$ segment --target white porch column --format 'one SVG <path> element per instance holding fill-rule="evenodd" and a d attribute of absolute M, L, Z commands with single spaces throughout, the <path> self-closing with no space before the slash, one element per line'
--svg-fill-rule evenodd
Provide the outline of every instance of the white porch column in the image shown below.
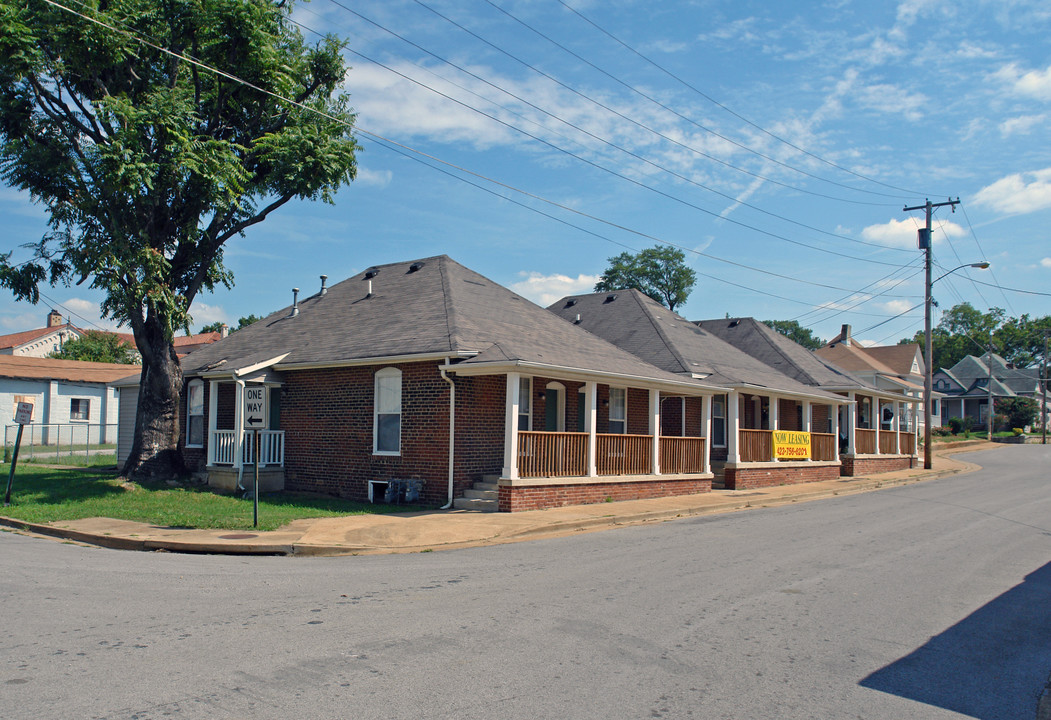
<path fill-rule="evenodd" d="M 597 477 L 597 435 L 596 431 L 597 423 L 597 381 L 588 381 L 585 385 L 585 430 L 588 434 L 588 471 L 588 477 Z"/>
<path fill-rule="evenodd" d="M 660 445 L 660 394 L 659 390 L 651 389 L 649 392 L 650 419 L 649 417 L 650 432 L 652 436 L 652 472 L 655 476 L 660 474 L 660 461 L 659 457 Z"/>
<path fill-rule="evenodd" d="M 209 381 L 208 398 L 209 412 L 207 442 L 207 465 L 211 466 L 215 464 L 216 442 L 215 434 L 217 427 L 218 392 L 219 384 L 216 380 Z"/>
<path fill-rule="evenodd" d="M 712 402 L 713 398 L 709 395 L 705 395 L 701 397 L 702 404 L 701 413 L 701 434 L 704 439 L 703 462 L 702 471 L 706 473 L 711 472 L 710 460 L 712 440 L 711 433 L 712 422 L 711 421 Z M 684 435 L 685 433 L 685 423 L 684 425 Z"/>
<path fill-rule="evenodd" d="M 881 403 L 878 397 L 873 396 L 870 405 L 871 413 L 874 417 L 870 420 L 870 424 L 874 425 L 876 432 L 876 437 L 875 454 L 881 454 L 881 449 L 880 436 L 882 432 L 882 410 Z"/>
<path fill-rule="evenodd" d="M 831 428 L 834 439 L 834 452 L 833 459 L 836 463 L 840 461 L 839 450 L 839 425 L 840 405 L 829 405 L 829 410 L 832 421 L 832 426 Z"/>
<path fill-rule="evenodd" d="M 894 447 L 894 454 L 900 454 L 900 421 L 899 417 L 900 409 L 900 401 L 894 401 L 893 406 L 892 432 L 894 433 L 895 442 Z"/>
<path fill-rule="evenodd" d="M 768 400 L 769 414 L 769 429 L 771 432 L 771 447 L 772 455 L 769 461 L 776 462 L 780 462 L 773 450 L 773 439 L 772 432 L 779 429 L 779 400 L 777 396 L 771 395 Z"/>
<path fill-rule="evenodd" d="M 728 463 L 740 463 L 740 444 L 739 440 L 740 420 L 740 407 L 741 397 L 738 391 L 732 391 L 727 396 L 727 406 L 726 410 L 727 414 L 726 424 L 727 460 Z"/>
<path fill-rule="evenodd" d="M 518 479 L 518 420 L 520 397 L 520 373 L 513 372 L 506 375 L 504 463 L 501 476 L 508 479 Z"/>
<path fill-rule="evenodd" d="M 802 401 L 802 426 L 801 430 L 804 432 L 811 432 L 812 424 L 812 413 L 813 407 L 810 401 Z"/>
<path fill-rule="evenodd" d="M 846 433 L 847 439 L 847 455 L 856 455 L 856 435 L 855 431 L 857 427 L 857 405 L 855 392 L 851 391 L 847 394 L 850 403 L 846 405 L 847 411 Z"/>
<path fill-rule="evenodd" d="M 237 380 L 234 385 L 235 389 L 234 423 L 235 431 L 234 451 L 235 455 L 233 468 L 241 468 L 243 464 L 243 446 L 244 442 L 243 411 L 243 394 L 244 386 L 243 381 Z"/>

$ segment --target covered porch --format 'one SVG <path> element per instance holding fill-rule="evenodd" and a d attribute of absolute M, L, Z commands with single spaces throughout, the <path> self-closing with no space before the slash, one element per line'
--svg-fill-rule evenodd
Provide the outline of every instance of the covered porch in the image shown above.
<path fill-rule="evenodd" d="M 917 453 L 919 428 L 917 406 L 920 402 L 919 398 L 902 395 L 889 395 L 851 391 L 846 394 L 851 403 L 843 407 L 845 433 L 840 438 L 843 461 L 843 475 L 852 476 L 870 472 L 882 472 L 913 467 Z"/>
<path fill-rule="evenodd" d="M 624 385 L 594 379 L 536 376 L 512 371 L 506 375 L 504 464 L 498 481 L 500 511 L 511 511 L 615 500 L 706 492 L 712 489 L 709 450 L 711 390 L 647 387 L 625 381 Z"/>
<path fill-rule="evenodd" d="M 722 469 L 724 486 L 728 489 L 743 489 L 790 483 L 833 479 L 839 475 L 838 408 L 841 403 L 831 397 L 791 395 L 748 388 L 736 390 L 727 400 L 727 416 L 726 461 Z"/>

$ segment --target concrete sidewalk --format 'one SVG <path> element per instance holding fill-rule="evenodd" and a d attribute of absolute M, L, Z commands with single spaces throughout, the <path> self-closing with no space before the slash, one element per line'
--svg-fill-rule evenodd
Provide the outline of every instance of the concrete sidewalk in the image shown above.
<path fill-rule="evenodd" d="M 429 511 L 389 515 L 368 515 L 298 520 L 276 531 L 205 530 L 173 528 L 107 518 L 92 518 L 39 525 L 0 516 L 0 524 L 19 531 L 116 549 L 196 553 L 313 556 L 417 552 L 498 544 L 679 518 L 775 506 L 861 492 L 971 471 L 979 466 L 946 455 L 1005 446 L 975 441 L 936 449 L 932 470 L 912 469 L 869 476 L 741 491 L 716 490 L 705 494 L 588 505 L 515 513 L 483 513 L 471 511 Z"/>

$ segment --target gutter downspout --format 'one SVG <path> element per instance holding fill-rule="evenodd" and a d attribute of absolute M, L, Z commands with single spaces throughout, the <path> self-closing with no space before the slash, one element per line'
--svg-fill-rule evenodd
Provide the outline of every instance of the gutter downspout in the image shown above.
<path fill-rule="evenodd" d="M 455 429 L 455 403 L 456 397 L 454 381 L 446 375 L 446 371 L 450 358 L 445 358 L 445 365 L 439 367 L 441 378 L 450 384 L 449 427 L 448 474 L 448 503 L 439 509 L 445 510 L 450 509 L 453 504 L 454 482 L 454 451 Z"/>

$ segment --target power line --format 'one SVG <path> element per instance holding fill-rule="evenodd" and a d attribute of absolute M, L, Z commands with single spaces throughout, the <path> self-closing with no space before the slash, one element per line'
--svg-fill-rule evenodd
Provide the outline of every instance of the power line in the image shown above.
<path fill-rule="evenodd" d="M 557 0 L 560 4 L 600 32 L 673 79 L 721 109 L 772 138 L 822 163 L 859 178 L 912 196 L 926 194 L 905 189 L 880 181 L 839 165 L 778 136 L 711 97 L 618 38 L 578 11 L 568 5 L 562 0 Z M 734 144 L 752 152 L 757 152 L 747 147 L 734 142 Z M 734 141 L 717 134 L 717 136 L 730 142 Z M 854 188 L 850 188 L 860 192 L 873 192 Z"/>

